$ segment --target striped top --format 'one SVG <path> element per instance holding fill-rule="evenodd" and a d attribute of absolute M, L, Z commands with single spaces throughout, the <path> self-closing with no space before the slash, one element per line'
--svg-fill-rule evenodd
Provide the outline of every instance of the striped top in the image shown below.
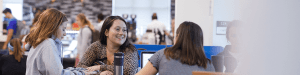
<path fill-rule="evenodd" d="M 95 60 L 100 59 L 105 59 L 104 60 L 100 62 L 104 63 L 100 66 L 100 71 L 109 71 L 114 72 L 114 65 L 108 65 L 107 60 L 105 60 L 106 56 L 107 58 L 106 50 L 106 46 L 101 44 L 98 40 L 97 42 L 95 42 L 90 46 L 88 48 L 81 60 L 79 62 L 77 66 L 79 67 L 86 68 L 91 66 L 95 61 Z M 137 50 L 132 51 L 127 48 L 124 53 L 124 64 L 123 68 L 124 70 L 123 74 L 126 75 L 134 75 L 138 70 L 138 54 Z"/>

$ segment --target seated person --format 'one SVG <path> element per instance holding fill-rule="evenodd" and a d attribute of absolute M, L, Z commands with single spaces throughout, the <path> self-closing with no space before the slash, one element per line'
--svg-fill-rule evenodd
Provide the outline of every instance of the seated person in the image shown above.
<path fill-rule="evenodd" d="M 22 44 L 20 39 L 19 38 L 16 38 L 12 39 L 8 45 L 9 53 L 9 55 L 5 55 L 1 56 L 0 64 L 1 70 L 1 75 L 25 75 L 26 69 L 26 62 L 27 56 L 23 55 L 24 52 L 21 47 Z"/>
<path fill-rule="evenodd" d="M 226 45 L 224 49 L 224 51 L 220 52 L 220 53 L 216 55 L 218 56 L 224 56 L 224 65 L 226 69 L 225 68 L 225 72 L 234 73 L 235 70 L 238 64 L 238 62 L 236 58 L 239 57 L 240 57 L 241 54 L 239 53 L 238 48 L 239 43 L 238 40 L 239 38 L 237 34 L 237 30 L 238 24 L 241 22 L 237 21 L 233 21 L 229 23 L 227 27 L 226 33 L 226 37 L 228 41 L 229 41 L 231 45 Z"/>
<path fill-rule="evenodd" d="M 210 60 L 206 58 L 204 51 L 203 42 L 203 34 L 202 30 L 199 25 L 196 24 L 192 22 L 184 22 L 182 23 L 181 23 L 177 30 L 176 36 L 174 41 L 175 45 L 171 47 L 161 50 L 157 51 L 149 60 L 145 67 L 144 67 L 135 75 L 153 75 L 157 73 L 161 74 L 162 75 L 192 75 L 192 71 L 209 71 L 214 72 L 215 70 Z M 180 36 L 182 37 L 177 37 Z"/>
<path fill-rule="evenodd" d="M 86 68 L 91 71 L 100 70 L 101 72 L 105 72 L 110 71 L 112 74 L 114 71 L 114 67 L 113 63 L 114 59 L 114 53 L 119 52 L 123 52 L 124 54 L 124 75 L 132 75 L 138 72 L 138 54 L 137 50 L 128 40 L 126 22 L 124 19 L 118 16 L 109 16 L 104 22 L 100 32 L 100 36 L 99 41 L 97 41 L 91 44 L 88 48 L 79 62 L 77 66 L 78 67 Z M 95 61 L 99 62 L 98 61 L 99 59 L 101 63 L 97 65 L 92 66 Z"/>
<path fill-rule="evenodd" d="M 81 71 L 77 71 L 73 70 L 63 69 L 62 60 L 62 41 L 61 43 L 62 37 L 66 35 L 65 28 L 66 30 L 66 24 L 61 24 L 66 21 L 67 21 L 65 14 L 55 9 L 46 9 L 40 16 L 39 19 L 35 24 L 35 28 L 28 35 L 25 40 L 27 44 L 25 45 L 30 45 L 30 50 L 28 54 L 26 65 L 26 75 L 78 75 L 85 74 L 85 72 Z"/>

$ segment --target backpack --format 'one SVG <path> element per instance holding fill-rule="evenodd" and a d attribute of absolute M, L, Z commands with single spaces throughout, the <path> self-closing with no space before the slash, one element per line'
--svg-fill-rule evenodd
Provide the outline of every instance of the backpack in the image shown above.
<path fill-rule="evenodd" d="M 100 32 L 98 30 L 94 29 L 94 31 L 89 27 L 87 27 L 91 30 L 92 34 L 92 39 L 91 43 L 93 43 L 99 40 L 100 36 Z"/>
<path fill-rule="evenodd" d="M 19 38 L 22 32 L 22 29 L 26 27 L 27 26 L 23 24 L 22 21 L 18 20 L 17 19 L 17 24 L 16 35 L 13 35 L 13 38 Z"/>

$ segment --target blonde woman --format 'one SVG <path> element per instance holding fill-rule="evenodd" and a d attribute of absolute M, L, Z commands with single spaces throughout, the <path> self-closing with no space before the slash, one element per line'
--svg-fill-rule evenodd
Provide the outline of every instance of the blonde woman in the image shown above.
<path fill-rule="evenodd" d="M 94 27 L 93 26 L 83 13 L 79 13 L 81 14 L 78 14 L 76 18 L 76 22 L 80 27 L 81 29 L 79 30 L 79 34 L 77 38 L 78 43 L 77 46 L 77 54 L 76 65 L 77 63 L 82 57 L 89 45 L 90 46 L 92 42 L 92 32 L 94 31 Z"/>
<path fill-rule="evenodd" d="M 84 73 L 73 72 L 69 70 L 65 70 L 63 69 L 61 57 L 62 57 L 61 52 L 61 48 L 62 44 L 61 41 L 62 37 L 66 35 L 65 31 L 66 27 L 66 25 L 61 23 L 67 20 L 66 19 L 65 15 L 59 11 L 55 9 L 47 9 L 40 15 L 39 20 L 35 23 L 36 27 L 27 37 L 25 41 L 26 43 L 27 41 L 27 45 L 31 45 L 30 51 L 29 51 L 26 64 L 26 75 L 74 75 L 74 73 L 78 73 L 75 75 L 82 74 Z"/>

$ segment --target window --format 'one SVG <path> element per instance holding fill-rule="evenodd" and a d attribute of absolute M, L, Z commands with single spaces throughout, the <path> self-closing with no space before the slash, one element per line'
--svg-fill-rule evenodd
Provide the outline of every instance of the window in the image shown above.
<path fill-rule="evenodd" d="M 112 15 L 117 16 L 121 16 L 122 18 L 122 14 L 128 14 L 128 16 L 127 20 L 131 20 L 130 15 L 132 14 L 136 14 L 136 16 L 137 16 L 135 20 L 137 24 L 136 33 L 137 36 L 139 36 L 143 35 L 146 31 L 147 25 L 151 23 L 152 21 L 152 15 L 154 12 L 157 13 L 158 19 L 158 21 L 163 22 L 166 27 L 167 30 L 170 30 L 171 20 L 171 8 L 170 10 L 171 4 L 171 0 L 113 0 L 112 13 Z"/>

